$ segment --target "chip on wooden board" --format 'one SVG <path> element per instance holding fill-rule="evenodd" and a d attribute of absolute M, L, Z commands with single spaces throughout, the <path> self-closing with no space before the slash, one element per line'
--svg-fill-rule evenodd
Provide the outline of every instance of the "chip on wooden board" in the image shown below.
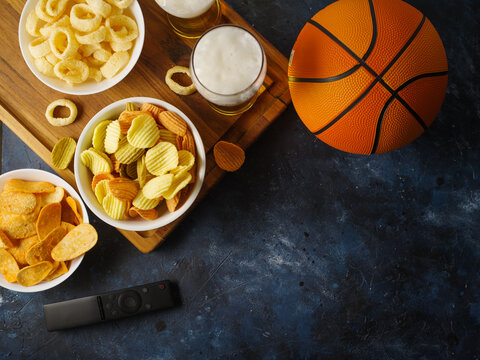
<path fill-rule="evenodd" d="M 214 147 L 214 157 L 217 164 L 220 168 L 226 171 L 232 172 L 238 170 L 243 164 L 245 160 L 245 153 L 243 149 L 236 145 L 232 143 L 224 141 L 218 141 Z"/>
<path fill-rule="evenodd" d="M 0 272 L 8 282 L 16 282 L 16 276 L 19 271 L 19 267 L 15 259 L 6 249 L 0 248 Z"/>
<path fill-rule="evenodd" d="M 62 212 L 62 207 L 60 203 L 52 203 L 43 207 L 39 214 L 38 219 L 36 225 L 36 231 L 41 241 L 54 229 L 60 226 L 61 222 Z"/>
<path fill-rule="evenodd" d="M 83 223 L 77 226 L 64 237 L 53 249 L 51 253 L 52 258 L 56 261 L 64 261 L 71 260 L 83 254 L 95 246 L 98 239 L 98 235 L 95 229 L 92 225 Z"/>
<path fill-rule="evenodd" d="M 48 276 L 53 267 L 53 263 L 46 261 L 39 263 L 22 268 L 16 275 L 16 279 L 19 284 L 27 287 L 32 286 L 40 282 Z"/>
<path fill-rule="evenodd" d="M 64 137 L 57 142 L 54 147 L 51 154 L 51 162 L 54 167 L 58 169 L 66 169 L 70 163 L 72 159 L 75 152 L 76 144 L 75 139 L 68 137 Z"/>

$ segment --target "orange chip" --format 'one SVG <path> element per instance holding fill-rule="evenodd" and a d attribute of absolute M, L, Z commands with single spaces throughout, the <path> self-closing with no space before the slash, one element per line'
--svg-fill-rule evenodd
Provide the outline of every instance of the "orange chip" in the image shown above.
<path fill-rule="evenodd" d="M 26 181 L 18 179 L 11 179 L 6 182 L 4 186 L 4 191 L 10 192 L 15 191 L 27 193 L 50 193 L 54 191 L 56 187 L 52 184 L 47 182 L 36 182 Z"/>
<path fill-rule="evenodd" d="M 37 204 L 37 199 L 35 194 L 14 191 L 8 192 L 4 190 L 0 195 L 0 209 L 3 211 L 16 214 L 28 214 L 32 212 L 35 208 Z"/>
<path fill-rule="evenodd" d="M 185 120 L 181 116 L 174 112 L 170 111 L 162 111 L 159 116 L 159 120 L 162 126 L 163 126 L 168 130 L 179 136 L 185 136 L 187 129 L 187 124 Z"/>
<path fill-rule="evenodd" d="M 66 199 L 67 204 L 69 205 L 73 212 L 74 212 L 75 216 L 74 224 L 77 225 L 83 223 L 83 217 L 81 213 L 80 214 L 81 208 L 77 200 L 69 196 Z"/>
<path fill-rule="evenodd" d="M 176 209 L 182 195 L 183 190 L 181 191 L 179 191 L 174 197 L 170 199 L 166 199 L 166 205 L 169 212 L 174 212 Z"/>
<path fill-rule="evenodd" d="M 51 193 L 46 193 L 38 194 L 37 196 L 37 200 L 39 197 L 40 201 L 39 201 L 42 205 L 46 205 L 52 203 L 58 203 L 62 201 L 65 196 L 66 190 L 61 187 L 57 186 L 56 188 L 55 186 L 55 191 Z"/>
<path fill-rule="evenodd" d="M 147 210 L 143 210 L 133 206 L 129 210 L 129 215 L 134 218 L 140 215 L 143 219 L 148 220 L 154 220 L 158 218 L 158 212 L 155 208 Z"/>
<path fill-rule="evenodd" d="M 129 130 L 133 120 L 137 117 L 143 115 L 150 115 L 150 113 L 145 111 L 130 111 L 124 110 L 119 116 L 118 121 L 120 126 L 120 130 L 122 134 L 127 134 L 128 130 Z"/>
<path fill-rule="evenodd" d="M 115 173 L 120 173 L 121 167 L 122 164 L 116 159 L 115 154 L 114 155 L 113 153 L 109 155 L 109 157 L 112 163 L 113 167 L 113 171 L 117 172 Z"/>
<path fill-rule="evenodd" d="M 63 199 L 61 203 L 62 209 L 61 221 L 64 222 L 70 223 L 71 224 L 75 224 L 76 220 L 76 216 L 72 209 L 67 202 L 65 197 L 65 199 Z"/>
<path fill-rule="evenodd" d="M 75 225 L 72 224 L 67 222 L 62 221 L 61 224 L 61 225 L 66 231 L 67 234 L 69 232 L 75 228 Z"/>
<path fill-rule="evenodd" d="M 57 263 L 59 264 L 58 267 L 52 272 L 50 272 L 44 280 L 46 281 L 50 281 L 68 272 L 69 269 L 68 268 L 65 262 L 62 261 Z"/>
<path fill-rule="evenodd" d="M 215 160 L 218 166 L 223 170 L 232 172 L 238 170 L 243 164 L 245 160 L 245 154 L 244 150 L 235 144 L 224 141 L 219 141 L 214 147 L 214 154 Z"/>
<path fill-rule="evenodd" d="M 41 281 L 46 278 L 50 272 L 53 266 L 50 262 L 45 261 L 29 266 L 25 267 L 17 273 L 16 279 L 19 284 L 23 286 L 33 286 Z"/>
<path fill-rule="evenodd" d="M 0 272 L 8 282 L 16 282 L 16 276 L 20 269 L 15 259 L 6 249 L 0 248 Z"/>
<path fill-rule="evenodd" d="M 116 198 L 120 200 L 127 201 L 133 201 L 137 195 L 138 191 L 138 187 L 134 181 L 123 177 L 119 177 L 109 181 L 108 180 L 107 187 L 110 193 Z"/>
<path fill-rule="evenodd" d="M 95 229 L 92 225 L 84 223 L 77 226 L 64 237 L 53 249 L 51 253 L 52 258 L 57 261 L 65 261 L 74 259 L 91 249 L 96 243 L 98 239 L 98 235 Z"/>
<path fill-rule="evenodd" d="M 186 150 L 193 154 L 195 157 L 196 153 L 196 149 L 195 142 L 193 135 L 190 130 L 187 130 L 186 134 L 182 138 L 182 142 L 180 147 L 179 150 Z"/>
<path fill-rule="evenodd" d="M 61 222 L 62 208 L 60 203 L 51 203 L 42 208 L 38 217 L 36 225 L 36 231 L 41 241 L 54 229 L 60 226 Z"/>
<path fill-rule="evenodd" d="M 14 246 L 14 245 L 11 240 L 3 230 L 0 230 L 0 248 L 13 248 Z"/>
<path fill-rule="evenodd" d="M 22 267 L 26 265 L 28 265 L 28 263 L 26 259 L 26 255 L 29 249 L 40 241 L 37 235 L 33 235 L 35 236 L 27 237 L 29 238 L 20 239 L 18 245 L 13 247 L 9 249 L 9 251 L 15 259 L 19 266 Z"/>
<path fill-rule="evenodd" d="M 52 261 L 51 252 L 54 247 L 59 243 L 66 234 L 66 230 L 61 225 L 51 231 L 45 238 L 45 239 L 34 245 L 27 252 L 25 257 L 28 264 L 31 265 L 44 261 Z"/>
<path fill-rule="evenodd" d="M 146 112 L 150 114 L 154 117 L 157 122 L 160 122 L 160 117 L 159 119 L 160 113 L 161 113 L 165 111 L 166 110 L 158 106 L 153 105 L 153 104 L 146 103 L 142 104 L 142 105 L 140 110 Z"/>
<path fill-rule="evenodd" d="M 26 215 L 22 215 L 5 213 L 0 213 L 0 229 L 6 233 L 9 238 L 14 239 L 22 239 L 36 234 L 36 225 L 35 221 L 29 221 L 25 219 Z"/>
<path fill-rule="evenodd" d="M 91 186 L 93 191 L 95 192 L 96 185 L 101 181 L 104 180 L 110 180 L 115 178 L 112 174 L 108 173 L 99 173 L 93 177 Z"/>

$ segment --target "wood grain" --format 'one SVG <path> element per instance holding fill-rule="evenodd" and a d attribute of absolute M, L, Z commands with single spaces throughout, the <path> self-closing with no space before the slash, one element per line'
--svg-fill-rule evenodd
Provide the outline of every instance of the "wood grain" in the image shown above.
<path fill-rule="evenodd" d="M 181 38 L 174 34 L 167 22 L 163 12 L 154 0 L 146 0 L 140 2 L 145 19 L 146 29 L 145 43 L 142 54 L 137 64 L 128 76 L 116 86 L 102 93 L 88 96 L 66 96 L 51 89 L 42 83 L 31 73 L 23 59 L 16 39 L 20 15 L 25 0 L 8 0 L 0 2 L 0 11 L 2 18 L 0 25 L 0 40 L 2 44 L 0 55 L 0 119 L 50 166 L 50 152 L 56 142 L 61 138 L 67 136 L 77 139 L 90 118 L 108 104 L 126 97 L 141 96 L 157 98 L 173 104 L 185 113 L 194 123 L 202 137 L 207 155 L 207 169 L 203 187 L 192 209 L 223 176 L 224 172 L 216 166 L 211 150 L 216 142 L 222 139 L 235 142 L 246 150 L 272 122 L 283 112 L 290 101 L 286 71 L 288 60 L 227 4 L 222 0 L 223 23 L 233 23 L 246 27 L 258 37 L 264 48 L 267 56 L 268 70 L 263 92 L 252 109 L 240 116 L 222 116 L 211 109 L 203 98 L 197 93 L 190 96 L 179 96 L 172 92 L 164 83 L 164 77 L 168 69 L 175 65 L 188 65 L 194 41 Z M 51 126 L 44 117 L 44 112 L 48 104 L 54 100 L 63 97 L 69 98 L 75 102 L 79 110 L 78 118 L 72 125 L 59 128 Z M 142 252 L 149 252 L 165 240 L 186 214 L 175 222 L 154 231 L 140 233 L 118 230 Z M 56 172 L 75 187 L 72 163 L 68 170 Z"/>

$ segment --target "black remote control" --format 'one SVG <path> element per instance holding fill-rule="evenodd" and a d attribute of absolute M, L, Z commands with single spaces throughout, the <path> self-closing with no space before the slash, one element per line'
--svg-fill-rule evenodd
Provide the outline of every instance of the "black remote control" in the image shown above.
<path fill-rule="evenodd" d="M 104 294 L 91 296 L 55 303 L 44 305 L 44 311 L 47 329 L 49 331 L 59 330 L 118 319 L 152 311 L 170 308 L 180 304 L 180 298 L 177 286 L 169 281 L 165 280 L 157 282 L 110 292 Z"/>

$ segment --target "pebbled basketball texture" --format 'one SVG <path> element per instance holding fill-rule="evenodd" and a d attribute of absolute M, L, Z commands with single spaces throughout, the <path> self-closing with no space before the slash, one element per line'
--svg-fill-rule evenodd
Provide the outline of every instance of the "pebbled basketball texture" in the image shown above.
<path fill-rule="evenodd" d="M 430 21 L 414 7 L 400 0 L 340 0 L 326 7 L 309 20 L 301 32 L 293 48 L 288 69 L 289 83 L 293 103 L 298 114 L 309 130 L 324 142 L 342 151 L 360 154 L 380 154 L 397 149 L 416 139 L 432 124 L 442 105 L 448 82 L 448 67 L 446 54 L 442 41 Z"/>

